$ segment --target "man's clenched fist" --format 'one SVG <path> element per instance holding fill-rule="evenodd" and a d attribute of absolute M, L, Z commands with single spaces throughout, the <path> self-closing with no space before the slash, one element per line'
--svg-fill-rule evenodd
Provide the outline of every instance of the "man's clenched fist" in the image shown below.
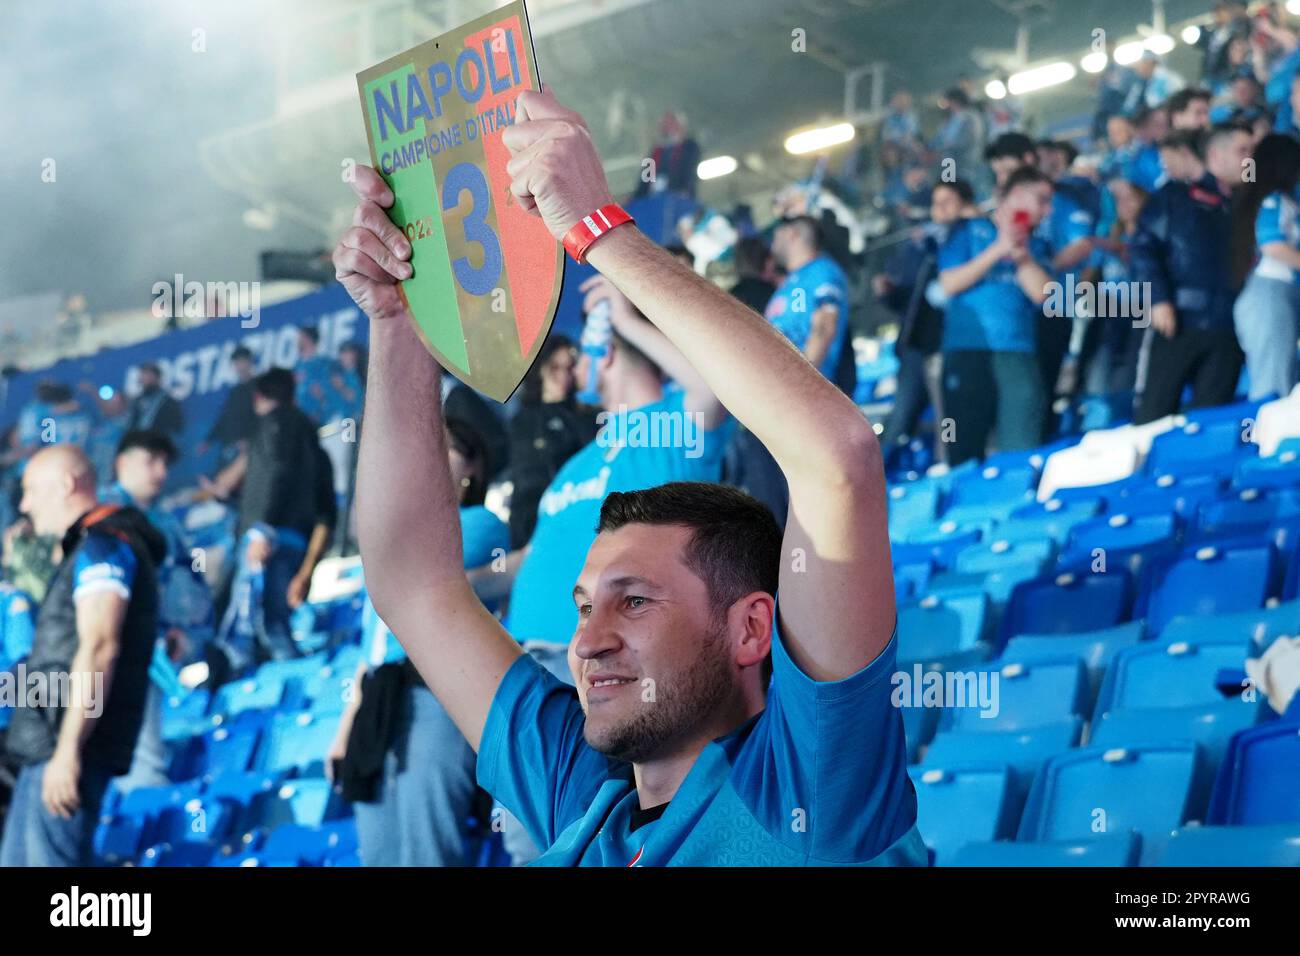
<path fill-rule="evenodd" d="M 548 92 L 525 91 L 518 97 L 515 122 L 502 133 L 502 140 L 512 154 L 506 170 L 512 178 L 511 193 L 526 208 L 539 214 L 554 237 L 560 239 L 584 216 L 613 201 L 600 160 L 585 122 L 580 115 L 564 107 Z"/>
<path fill-rule="evenodd" d="M 353 225 L 345 231 L 332 255 L 337 278 L 369 318 L 379 320 L 406 316 L 407 312 L 396 283 L 412 276 L 410 243 L 385 212 L 396 200 L 391 190 L 371 166 L 358 165 L 352 187 L 359 197 L 353 218 Z"/>

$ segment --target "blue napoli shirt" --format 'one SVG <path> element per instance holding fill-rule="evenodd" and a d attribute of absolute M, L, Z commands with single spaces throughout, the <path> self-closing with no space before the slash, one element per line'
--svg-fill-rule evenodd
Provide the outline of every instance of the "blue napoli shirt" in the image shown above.
<path fill-rule="evenodd" d="M 675 481 L 720 481 L 724 448 L 732 432 L 728 419 L 711 431 L 699 430 L 694 417 L 684 414 L 684 391 L 665 388 L 661 401 L 611 415 L 597 438 L 574 455 L 558 472 L 538 503 L 538 520 L 529 548 L 514 582 L 505 626 L 518 641 L 539 640 L 567 645 L 579 622 L 571 594 L 595 537 L 601 505 L 608 493 L 640 490 Z M 692 447 L 665 447 L 650 440 L 662 431 L 655 423 L 678 423 L 685 441 L 687 421 L 699 454 Z M 639 437 L 635 429 L 639 422 L 644 430 Z"/>
<path fill-rule="evenodd" d="M 5 582 L 0 582 L 0 671 L 7 671 L 29 654 L 33 643 L 36 607 L 26 593 Z"/>
<path fill-rule="evenodd" d="M 503 557 L 510 549 L 509 527 L 484 506 L 466 506 L 459 509 L 463 542 L 464 566 L 467 570 L 485 565 L 498 556 Z M 362 612 L 362 644 L 369 669 L 373 669 L 383 664 L 397 662 L 406 659 L 406 651 L 395 638 L 390 628 L 379 617 L 367 593 Z"/>
<path fill-rule="evenodd" d="M 826 378 L 833 378 L 846 336 L 848 324 L 848 281 L 842 269 L 827 255 L 821 254 L 801 267 L 789 273 L 773 295 L 765 310 L 765 318 L 803 352 L 812 330 L 813 313 L 824 305 L 834 305 L 838 310 L 836 329 L 819 369 Z"/>
<path fill-rule="evenodd" d="M 1300 217 L 1295 196 L 1275 191 L 1262 202 L 1256 218 L 1256 244 L 1261 251 L 1265 245 L 1278 242 L 1286 243 L 1292 248 L 1300 249 Z M 1269 257 L 1267 253 L 1263 253 L 1254 271 L 1257 275 L 1290 283 L 1300 283 L 1300 272 L 1279 260 Z"/>
<path fill-rule="evenodd" d="M 521 656 L 503 676 L 485 723 L 477 763 L 478 782 L 518 818 L 543 852 L 534 866 L 697 866 L 926 865 L 928 855 L 916 826 L 916 797 L 908 776 L 901 713 L 890 701 L 897 643 L 895 636 L 875 661 L 845 680 L 822 683 L 808 678 L 789 657 L 774 626 L 772 646 L 773 676 L 765 710 L 704 748 L 661 817 L 631 831 L 631 814 L 638 801 L 631 765 L 597 753 L 583 738 L 585 718 L 575 689 L 559 681 L 528 655 Z"/>
<path fill-rule="evenodd" d="M 297 368 L 296 404 L 310 418 L 318 424 L 326 424 L 334 401 L 332 378 L 335 368 L 334 360 L 326 356 L 318 354 L 311 358 L 301 361 Z"/>
<path fill-rule="evenodd" d="M 137 565 L 135 555 L 125 542 L 107 535 L 96 534 L 87 536 L 76 554 L 73 567 L 73 600 L 102 591 L 111 591 L 129 602 Z"/>
<path fill-rule="evenodd" d="M 1007 258 L 993 266 L 979 282 L 948 300 L 944 323 L 942 351 L 982 350 L 1016 352 L 1035 352 L 1037 322 L 1042 314 L 1042 308 L 1027 297 L 1016 281 L 1016 266 Z M 941 271 L 962 265 L 977 257 L 997 239 L 997 228 L 989 218 L 964 220 L 956 225 L 939 251 L 937 267 Z M 1048 260 L 1047 245 L 1037 232 L 1029 238 L 1030 253 L 1041 264 Z"/>

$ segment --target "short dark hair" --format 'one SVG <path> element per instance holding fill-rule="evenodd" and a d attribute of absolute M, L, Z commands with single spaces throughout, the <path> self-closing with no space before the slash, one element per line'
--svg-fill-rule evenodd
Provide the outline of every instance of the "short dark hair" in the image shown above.
<path fill-rule="evenodd" d="M 975 200 L 975 193 L 969 182 L 960 179 L 951 181 L 941 181 L 933 185 L 931 195 L 941 189 L 953 190 L 964 205 L 974 204 Z"/>
<path fill-rule="evenodd" d="M 821 252 L 823 245 L 823 235 L 820 223 L 810 215 L 798 215 L 785 218 L 782 223 L 783 226 L 794 226 L 802 233 L 805 239 L 815 250 Z"/>
<path fill-rule="evenodd" d="M 1185 111 L 1194 100 L 1202 100 L 1208 103 L 1212 101 L 1212 94 L 1206 89 L 1189 87 L 1180 90 L 1173 94 L 1166 100 L 1165 108 L 1170 118 L 1175 113 L 1180 113 Z"/>
<path fill-rule="evenodd" d="M 255 377 L 252 381 L 252 387 L 255 394 L 283 405 L 293 404 L 296 388 L 296 380 L 292 371 L 286 368 L 274 367 Z"/>
<path fill-rule="evenodd" d="M 984 157 L 986 161 L 1009 157 L 1020 158 L 1036 155 L 1036 147 L 1034 141 L 1024 133 L 1011 131 L 1000 135 L 987 146 L 984 153 Z"/>
<path fill-rule="evenodd" d="M 951 87 L 943 93 L 943 98 L 950 104 L 956 104 L 964 108 L 970 106 L 970 98 L 962 88 L 958 87 Z"/>
<path fill-rule="evenodd" d="M 1045 184 L 1052 188 L 1053 182 L 1049 176 L 1034 166 L 1023 166 L 1010 174 L 1000 191 L 1000 196 L 1006 196 L 1013 190 L 1022 185 Z"/>
<path fill-rule="evenodd" d="M 1167 133 L 1159 142 L 1159 149 L 1172 149 L 1189 151 L 1199 158 L 1204 159 L 1204 148 L 1207 138 L 1198 130 L 1183 129 L 1185 130 L 1173 130 Z"/>
<path fill-rule="evenodd" d="M 489 455 L 487 441 L 481 433 L 473 424 L 463 417 L 449 416 L 444 420 L 454 449 L 471 463 L 477 466 L 476 473 L 466 488 L 462 501 L 463 506 L 475 506 L 482 505 L 486 496 Z"/>
<path fill-rule="evenodd" d="M 246 346 L 240 346 L 233 350 L 230 357 L 232 362 L 240 360 L 247 360 L 251 361 L 253 358 L 253 352 Z"/>
<path fill-rule="evenodd" d="M 1232 120 L 1215 125 L 1203 134 L 1203 148 L 1207 150 L 1212 145 L 1216 144 L 1223 139 L 1239 133 L 1253 136 L 1253 130 L 1251 124 L 1238 120 Z"/>
<path fill-rule="evenodd" d="M 628 524 L 675 525 L 693 529 L 683 555 L 685 565 L 705 582 L 715 616 L 720 617 L 738 599 L 757 590 L 776 595 L 782 552 L 782 532 L 769 507 L 744 492 L 730 486 L 701 482 L 674 482 L 643 490 L 610 493 L 602 504 L 597 533 L 616 530 Z"/>
<path fill-rule="evenodd" d="M 125 433 L 119 442 L 115 454 L 119 455 L 138 448 L 156 454 L 164 456 L 170 464 L 176 461 L 179 456 L 179 450 L 170 437 L 164 432 L 154 429 L 134 429 Z"/>
<path fill-rule="evenodd" d="M 299 334 L 304 335 L 314 343 L 319 344 L 320 337 L 316 326 L 300 326 L 298 329 Z"/>
<path fill-rule="evenodd" d="M 155 362 L 150 361 L 142 363 L 139 367 L 139 372 L 151 372 L 155 375 L 161 378 L 161 367 Z"/>

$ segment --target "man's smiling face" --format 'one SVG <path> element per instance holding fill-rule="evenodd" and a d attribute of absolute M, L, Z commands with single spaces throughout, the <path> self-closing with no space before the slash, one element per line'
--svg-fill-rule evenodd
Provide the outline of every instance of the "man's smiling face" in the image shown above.
<path fill-rule="evenodd" d="M 710 725 L 715 714 L 737 693 L 739 669 L 732 659 L 723 621 L 714 621 L 707 584 L 682 562 L 692 529 L 676 525 L 629 524 L 597 535 L 573 593 L 580 620 L 567 656 L 586 718 L 585 737 L 593 749 L 630 763 L 662 756 Z"/>

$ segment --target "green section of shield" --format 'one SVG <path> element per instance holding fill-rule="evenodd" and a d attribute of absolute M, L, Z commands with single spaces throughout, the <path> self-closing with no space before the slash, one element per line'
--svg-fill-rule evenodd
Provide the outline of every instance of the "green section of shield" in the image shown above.
<path fill-rule="evenodd" d="M 389 213 L 395 224 L 404 229 L 407 223 L 415 222 L 426 235 L 411 240 L 413 276 L 400 285 L 408 308 L 426 342 L 441 356 L 465 374 L 469 374 L 469 362 L 457 293 L 439 201 L 440 188 L 432 166 L 426 159 L 384 175 L 397 198 Z M 370 124 L 371 143 L 381 143 L 373 95 L 374 88 L 381 88 L 387 96 L 396 81 L 398 96 L 405 100 L 408 78 L 414 72 L 413 65 L 407 64 L 366 84 L 364 91 L 366 115 Z M 423 138 L 428 133 L 423 119 L 404 134 L 396 133 L 390 128 L 390 137 L 382 146 L 383 151 L 396 151 Z"/>

